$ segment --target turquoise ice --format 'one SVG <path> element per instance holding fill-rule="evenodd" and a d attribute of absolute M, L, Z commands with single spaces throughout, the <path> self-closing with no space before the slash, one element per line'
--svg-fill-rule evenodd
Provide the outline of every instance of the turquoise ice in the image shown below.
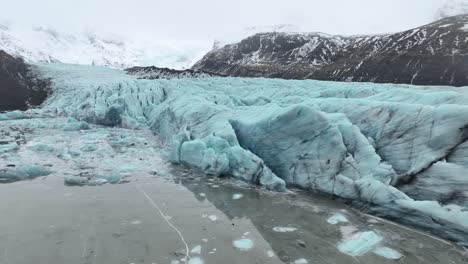
<path fill-rule="evenodd" d="M 468 94 L 455 88 L 429 87 L 424 89 L 407 85 L 388 85 L 323 82 L 310 80 L 292 81 L 270 79 L 218 78 L 159 80 L 140 80 L 116 70 L 96 67 L 54 64 L 39 65 L 45 76 L 53 79 L 53 93 L 40 110 L 42 114 L 71 117 L 80 122 L 131 129 L 149 129 L 158 136 L 167 148 L 165 155 L 170 162 L 187 166 L 213 176 L 229 176 L 280 191 L 290 186 L 327 193 L 343 198 L 376 206 L 386 213 L 406 217 L 405 212 L 415 212 L 417 216 L 406 219 L 414 224 L 430 221 L 439 233 L 446 229 L 457 240 L 462 240 L 468 233 L 468 186 L 468 178 L 460 176 L 468 173 Z M 137 138 L 116 139 L 112 143 L 113 148 L 127 148 L 140 143 Z M 94 151 L 86 146 L 84 151 Z"/>

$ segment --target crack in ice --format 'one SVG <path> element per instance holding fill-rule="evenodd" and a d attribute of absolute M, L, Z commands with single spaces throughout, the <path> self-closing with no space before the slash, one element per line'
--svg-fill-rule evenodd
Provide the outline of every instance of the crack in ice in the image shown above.
<path fill-rule="evenodd" d="M 161 216 L 165 221 L 179 236 L 181 240 L 185 247 L 185 257 L 189 260 L 191 260 L 189 247 L 182 233 L 176 226 L 171 223 L 164 213 L 157 204 L 140 186 L 136 185 L 135 186 L 136 188 L 142 195 L 146 197 L 146 198 L 153 207 L 158 211 Z"/>

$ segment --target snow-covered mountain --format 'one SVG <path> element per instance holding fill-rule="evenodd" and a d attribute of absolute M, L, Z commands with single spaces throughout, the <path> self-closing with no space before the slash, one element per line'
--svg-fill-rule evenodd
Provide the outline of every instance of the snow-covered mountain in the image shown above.
<path fill-rule="evenodd" d="M 464 14 L 468 14 L 468 0 L 448 0 L 437 12 L 435 18 L 435 19 L 439 19 L 446 18 L 452 16 L 460 15 Z"/>
<path fill-rule="evenodd" d="M 140 41 L 133 41 L 127 38 L 113 34 L 84 30 L 80 32 L 66 32 L 45 26 L 22 26 L 5 22 L 0 24 L 0 49 L 15 57 L 20 57 L 29 62 L 58 62 L 75 64 L 98 65 L 121 69 L 136 66 L 147 66 L 151 65 L 181 69 L 187 69 L 209 49 L 209 45 L 173 45 L 172 43 Z"/>
<path fill-rule="evenodd" d="M 241 29 L 235 32 L 231 32 L 224 35 L 219 36 L 214 40 L 213 49 L 214 50 L 221 48 L 226 45 L 236 43 L 246 38 L 255 34 L 269 32 L 302 32 L 303 30 L 299 26 L 291 24 L 275 24 L 273 25 L 258 25 L 241 28 Z"/>
<path fill-rule="evenodd" d="M 388 83 L 403 83 L 429 85 L 446 85 L 461 86 L 468 85 L 468 67 L 465 62 L 468 56 L 468 14 L 446 18 L 418 28 L 392 34 L 361 36 L 337 36 L 320 33 L 290 33 L 276 32 L 255 34 L 241 41 L 210 52 L 201 60 L 192 68 L 230 76 L 255 77 L 269 77 L 293 79 L 312 79 L 342 81 L 366 81 Z"/>

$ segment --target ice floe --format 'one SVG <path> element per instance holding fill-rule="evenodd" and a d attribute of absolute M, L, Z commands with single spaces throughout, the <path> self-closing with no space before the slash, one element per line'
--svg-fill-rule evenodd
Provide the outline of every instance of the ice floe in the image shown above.
<path fill-rule="evenodd" d="M 335 214 L 326 221 L 329 223 L 335 225 L 339 223 L 344 223 L 348 222 L 348 220 L 344 215 L 340 214 Z"/>
<path fill-rule="evenodd" d="M 291 227 L 275 227 L 274 226 L 273 231 L 281 233 L 292 232 L 297 231 L 297 228 Z"/>
<path fill-rule="evenodd" d="M 241 251 L 247 251 L 253 248 L 254 244 L 252 240 L 244 238 L 242 239 L 241 239 L 233 241 L 233 246 L 237 249 Z"/>
<path fill-rule="evenodd" d="M 347 238 L 338 245 L 338 249 L 342 252 L 349 255 L 354 256 L 361 256 L 374 249 L 379 243 L 383 241 L 383 238 L 374 232 L 372 231 L 367 231 L 363 232 L 358 232 L 353 234 Z"/>

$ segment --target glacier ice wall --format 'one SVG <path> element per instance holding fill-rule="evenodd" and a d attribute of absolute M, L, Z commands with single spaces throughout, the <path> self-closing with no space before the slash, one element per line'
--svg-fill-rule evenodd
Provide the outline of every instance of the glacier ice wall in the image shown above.
<path fill-rule="evenodd" d="M 322 192 L 355 202 L 371 205 L 383 214 L 407 223 L 426 227 L 444 236 L 466 245 L 468 241 L 468 177 L 468 95 L 462 89 L 433 87 L 422 88 L 404 85 L 390 85 L 339 83 L 312 81 L 291 81 L 268 79 L 218 78 L 163 80 L 139 80 L 120 71 L 103 68 L 55 64 L 40 65 L 44 75 L 53 79 L 54 85 L 53 93 L 40 111 L 47 115 L 72 117 L 79 121 L 131 129 L 152 129 L 168 147 L 167 159 L 176 164 L 182 164 L 214 176 L 230 176 L 280 191 L 289 186 L 297 186 L 304 189 Z"/>

